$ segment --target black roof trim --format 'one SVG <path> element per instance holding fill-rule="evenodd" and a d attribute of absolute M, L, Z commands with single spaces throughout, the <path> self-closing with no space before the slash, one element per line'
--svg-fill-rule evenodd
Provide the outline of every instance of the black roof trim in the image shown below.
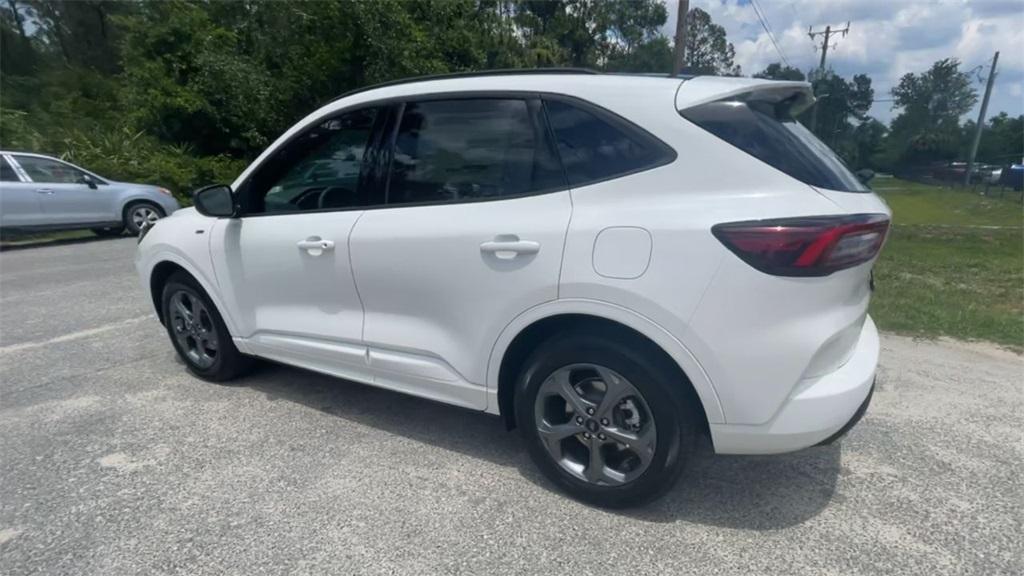
<path fill-rule="evenodd" d="M 598 75 L 602 72 L 587 68 L 552 67 L 554 68 L 495 69 L 491 70 L 459 72 L 431 75 L 418 76 L 394 80 L 367 86 L 346 92 L 334 98 L 330 102 L 336 101 L 359 93 L 379 88 L 425 81 L 462 78 L 517 75 L 552 75 L 563 74 L 567 75 L 576 74 Z"/>

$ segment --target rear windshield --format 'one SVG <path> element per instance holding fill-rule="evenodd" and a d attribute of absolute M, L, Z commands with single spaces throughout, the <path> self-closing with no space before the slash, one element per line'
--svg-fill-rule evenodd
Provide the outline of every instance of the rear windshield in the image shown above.
<path fill-rule="evenodd" d="M 680 112 L 683 117 L 732 145 L 806 184 L 831 190 L 853 192 L 869 192 L 868 188 L 856 177 L 836 154 L 801 124 L 786 114 L 776 112 L 775 107 L 766 102 L 717 101 L 690 108 Z"/>

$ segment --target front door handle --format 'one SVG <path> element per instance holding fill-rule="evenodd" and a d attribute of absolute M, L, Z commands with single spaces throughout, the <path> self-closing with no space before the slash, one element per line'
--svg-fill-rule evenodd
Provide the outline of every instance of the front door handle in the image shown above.
<path fill-rule="evenodd" d="M 40 194 L 52 194 L 54 193 L 53 189 L 45 188 L 39 188 L 41 189 L 36 189 L 35 191 Z"/>
<path fill-rule="evenodd" d="M 325 252 L 333 250 L 335 245 L 333 241 L 321 239 L 320 237 L 313 236 L 297 243 L 297 247 L 302 250 L 306 250 L 309 255 L 318 256 Z"/>
<path fill-rule="evenodd" d="M 515 239 L 516 240 L 494 240 L 485 242 L 480 245 L 481 252 L 487 254 L 491 254 L 500 259 L 512 259 L 519 255 L 536 254 L 540 249 L 540 243 L 533 241 Z"/>

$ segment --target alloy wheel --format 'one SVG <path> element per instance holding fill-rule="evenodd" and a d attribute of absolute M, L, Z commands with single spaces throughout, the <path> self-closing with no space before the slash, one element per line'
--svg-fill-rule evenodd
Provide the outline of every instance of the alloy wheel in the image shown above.
<path fill-rule="evenodd" d="M 136 229 L 141 229 L 143 225 L 147 223 L 151 224 L 156 222 L 160 218 L 160 214 L 156 209 L 149 206 L 141 205 L 131 209 L 130 217 Z"/>
<path fill-rule="evenodd" d="M 538 434 L 546 450 L 561 468 L 576 478 L 595 485 L 615 486 L 628 483 L 640 476 L 651 463 L 655 451 L 656 429 L 651 410 L 637 388 L 617 372 L 597 364 L 581 363 L 563 367 L 553 372 L 540 386 L 535 402 L 535 420 Z"/>
<path fill-rule="evenodd" d="M 175 339 L 186 356 L 188 360 L 200 369 L 206 369 L 213 365 L 217 358 L 219 347 L 217 336 L 212 317 L 202 300 L 194 293 L 180 289 L 170 297 L 170 319 Z"/>

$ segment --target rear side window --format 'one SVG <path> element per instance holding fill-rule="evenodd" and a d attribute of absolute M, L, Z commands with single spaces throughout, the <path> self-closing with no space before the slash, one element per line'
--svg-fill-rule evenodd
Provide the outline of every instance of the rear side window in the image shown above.
<path fill-rule="evenodd" d="M 548 118 L 566 174 L 571 185 L 579 186 L 626 175 L 665 164 L 675 159 L 675 151 L 648 133 L 609 113 L 589 107 L 578 106 L 562 100 L 546 99 L 545 106 Z"/>
<path fill-rule="evenodd" d="M 784 113 L 776 112 L 774 106 L 760 102 L 718 101 L 697 106 L 680 112 L 683 117 L 732 145 L 806 184 L 835 191 L 868 192 L 868 188 L 854 175 L 837 155 L 801 124 Z"/>
<path fill-rule="evenodd" d="M 19 178 L 14 170 L 10 165 L 6 158 L 0 157 L 0 181 L 7 182 L 18 182 Z"/>
<path fill-rule="evenodd" d="M 478 99 L 438 100 L 408 103 L 404 108 L 396 136 L 387 192 L 386 204 L 408 204 L 483 200 L 543 191 L 566 186 L 557 161 L 547 143 L 542 125 L 525 99 L 482 98 Z"/>

